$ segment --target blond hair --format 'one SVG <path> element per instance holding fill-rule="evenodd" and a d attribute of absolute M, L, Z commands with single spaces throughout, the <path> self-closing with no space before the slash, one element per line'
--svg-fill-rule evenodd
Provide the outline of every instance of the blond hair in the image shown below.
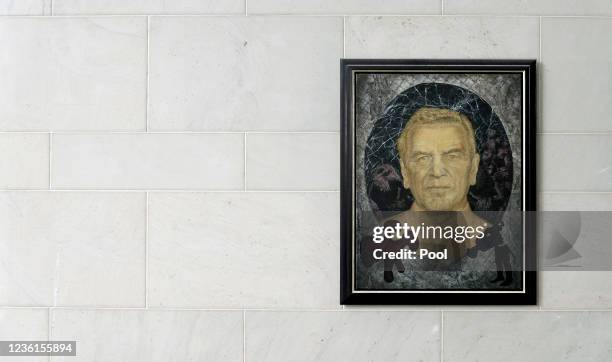
<path fill-rule="evenodd" d="M 466 132 L 468 140 L 468 151 L 470 155 L 475 153 L 476 149 L 474 133 L 470 120 L 464 115 L 456 111 L 449 109 L 426 107 L 422 107 L 415 112 L 409 119 L 397 140 L 396 146 L 400 157 L 407 152 L 411 137 L 417 127 L 431 125 L 461 125 Z"/>

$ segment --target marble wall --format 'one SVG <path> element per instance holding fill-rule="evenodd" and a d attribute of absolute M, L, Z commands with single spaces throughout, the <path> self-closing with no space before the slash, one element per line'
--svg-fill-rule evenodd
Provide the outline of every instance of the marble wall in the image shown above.
<path fill-rule="evenodd" d="M 542 272 L 538 307 L 462 307 L 440 306 L 386 307 L 345 307 L 339 306 L 339 58 L 537 58 L 539 62 L 539 192 L 541 208 L 552 210 L 612 210 L 612 47 L 612 3 L 607 0 L 245 0 L 0 0 L 0 340 L 78 340 L 78 357 L 53 357 L 51 361 L 494 361 L 610 360 L 612 353 L 612 272 Z M 48 357 L 28 359 L 51 362 Z"/>

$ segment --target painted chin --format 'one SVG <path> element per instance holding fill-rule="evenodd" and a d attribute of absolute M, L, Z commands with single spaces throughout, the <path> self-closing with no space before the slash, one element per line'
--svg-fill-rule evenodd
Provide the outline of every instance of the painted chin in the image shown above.
<path fill-rule="evenodd" d="M 441 187 L 436 187 L 432 188 L 426 188 L 420 198 L 421 199 L 419 203 L 429 210 L 436 211 L 451 211 L 456 208 L 456 204 L 457 204 L 460 198 L 453 188 L 449 187 L 439 188 Z"/>
<path fill-rule="evenodd" d="M 428 198 L 425 202 L 425 205 L 426 209 L 433 211 L 453 211 L 454 207 L 454 201 L 443 198 L 439 198 L 431 197 L 432 198 Z"/>

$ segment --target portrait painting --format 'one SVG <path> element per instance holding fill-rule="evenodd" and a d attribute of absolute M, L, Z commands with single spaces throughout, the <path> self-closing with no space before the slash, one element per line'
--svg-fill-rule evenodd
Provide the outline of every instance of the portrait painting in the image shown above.
<path fill-rule="evenodd" d="M 536 73 L 534 60 L 376 60 L 342 59 L 341 64 L 341 304 L 536 304 L 535 233 L 534 219 L 526 213 L 536 210 L 535 169 L 535 117 Z"/>

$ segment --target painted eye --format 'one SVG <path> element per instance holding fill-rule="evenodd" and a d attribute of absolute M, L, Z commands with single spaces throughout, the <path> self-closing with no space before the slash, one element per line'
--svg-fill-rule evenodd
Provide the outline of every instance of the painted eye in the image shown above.
<path fill-rule="evenodd" d="M 459 158 L 461 156 L 457 153 L 450 153 L 446 155 L 449 160 L 454 160 Z"/>

